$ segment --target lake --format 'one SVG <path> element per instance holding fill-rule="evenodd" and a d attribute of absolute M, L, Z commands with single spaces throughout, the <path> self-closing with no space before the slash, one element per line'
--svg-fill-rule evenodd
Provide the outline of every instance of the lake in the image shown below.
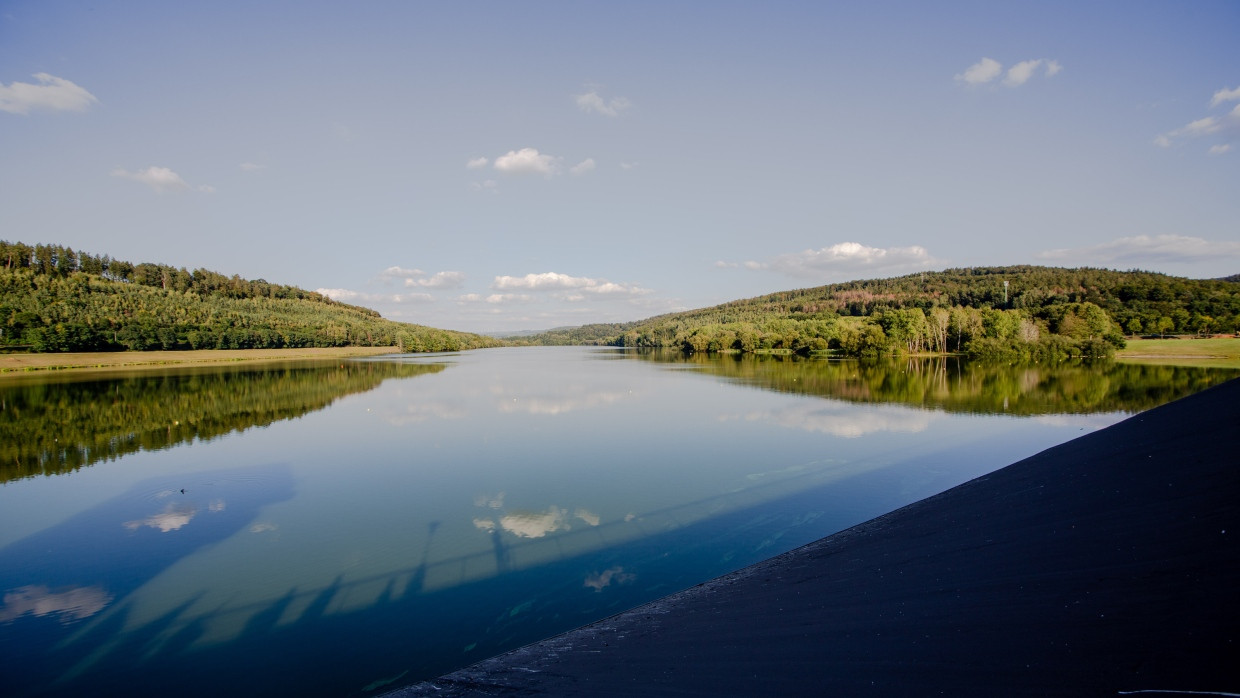
<path fill-rule="evenodd" d="M 567 347 L 96 374 L 41 374 L 0 380 L 0 670 L 6 695 L 372 695 L 433 676 L 643 603 L 849 527 L 1141 411 L 1236 376 L 1235 371 L 1114 364 L 1021 366 L 968 364 L 944 358 L 871 364 L 786 357 L 719 357 Z"/>

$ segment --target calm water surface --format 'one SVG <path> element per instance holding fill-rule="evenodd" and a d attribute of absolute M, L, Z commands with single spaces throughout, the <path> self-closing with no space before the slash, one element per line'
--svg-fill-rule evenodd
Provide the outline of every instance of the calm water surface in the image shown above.
<path fill-rule="evenodd" d="M 370 695 L 445 672 L 703 581 L 853 525 L 1171 399 L 1231 378 L 1235 372 L 1112 365 L 1101 367 L 972 367 L 944 360 L 868 366 L 845 362 L 689 357 L 577 348 L 529 348 L 378 360 L 19 379 L 0 383 L 0 670 L 6 696 L 119 693 L 134 695 Z"/>

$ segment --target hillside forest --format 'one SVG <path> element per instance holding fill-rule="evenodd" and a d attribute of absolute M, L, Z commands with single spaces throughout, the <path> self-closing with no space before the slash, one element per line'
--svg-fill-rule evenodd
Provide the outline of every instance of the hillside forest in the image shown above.
<path fill-rule="evenodd" d="M 558 330 L 513 341 L 543 344 L 601 344 L 630 347 L 674 347 L 686 352 L 790 352 L 804 354 L 827 351 L 849 356 L 870 357 L 897 354 L 949 353 L 1012 359 L 1107 357 L 1124 346 L 1126 336 L 1235 334 L 1240 327 L 1240 284 L 1235 279 L 1195 280 L 1149 272 L 1014 266 L 944 270 L 886 279 L 849 282 L 770 294 L 702 309 L 664 315 L 632 323 L 592 325 Z"/>
<path fill-rule="evenodd" d="M 60 245 L 30 245 L 0 241 L 0 348 L 40 352 L 389 346 L 408 352 L 461 350 L 502 344 L 492 338 L 387 320 L 371 309 L 341 303 L 315 292 L 261 280 L 248 280 L 203 269 L 191 271 L 162 264 L 129 262 L 77 251 Z"/>
<path fill-rule="evenodd" d="M 598 344 L 642 348 L 675 348 L 684 352 L 787 353 L 873 357 L 902 354 L 953 354 L 1021 360 L 1111 356 L 1131 336 L 1236 334 L 1240 328 L 1240 278 L 1196 280 L 1143 271 L 1025 266 L 964 268 L 792 290 L 628 323 L 586 325 L 504 340 L 386 320 L 373 310 L 343 303 L 297 287 L 153 263 L 136 264 L 58 246 L 0 242 L 0 348 L 35 352 L 389 346 L 401 351 L 451 351 L 507 344 Z"/>

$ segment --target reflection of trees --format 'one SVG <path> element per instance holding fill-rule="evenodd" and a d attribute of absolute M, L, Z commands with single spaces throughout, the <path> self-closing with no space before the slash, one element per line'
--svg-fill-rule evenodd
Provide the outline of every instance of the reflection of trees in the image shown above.
<path fill-rule="evenodd" d="M 1235 369 L 1140 365 L 1108 362 L 1091 364 L 1076 362 L 1013 365 L 966 361 L 954 357 L 914 358 L 881 362 L 833 361 L 792 356 L 731 356 L 685 355 L 679 352 L 638 353 L 639 358 L 656 362 L 694 365 L 709 374 L 764 389 L 867 403 L 895 403 L 957 412 L 1026 415 L 1122 411 L 1138 412 L 1187 395 L 1240 375 Z"/>
<path fill-rule="evenodd" d="M 416 376 L 443 370 L 444 364 L 407 364 L 392 362 L 332 362 L 328 366 L 321 363 L 282 364 L 277 366 L 135 374 L 116 379 L 10 385 L 0 387 L 0 482 L 38 475 L 59 474 L 141 450 L 155 450 L 294 418 L 326 407 L 339 397 L 372 389 L 388 378 Z"/>

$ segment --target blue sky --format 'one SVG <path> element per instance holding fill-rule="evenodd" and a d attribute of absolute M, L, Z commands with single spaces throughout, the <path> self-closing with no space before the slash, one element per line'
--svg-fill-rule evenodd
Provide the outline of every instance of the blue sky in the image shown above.
<path fill-rule="evenodd" d="M 936 3 L 444 2 L 114 3 L 7 0 L 0 2 L 0 239 L 57 243 L 125 259 L 212 270 L 317 289 L 399 320 L 472 331 L 504 331 L 634 319 L 787 289 L 951 267 L 1018 264 L 1139 268 L 1198 278 L 1240 273 L 1240 2 Z"/>

